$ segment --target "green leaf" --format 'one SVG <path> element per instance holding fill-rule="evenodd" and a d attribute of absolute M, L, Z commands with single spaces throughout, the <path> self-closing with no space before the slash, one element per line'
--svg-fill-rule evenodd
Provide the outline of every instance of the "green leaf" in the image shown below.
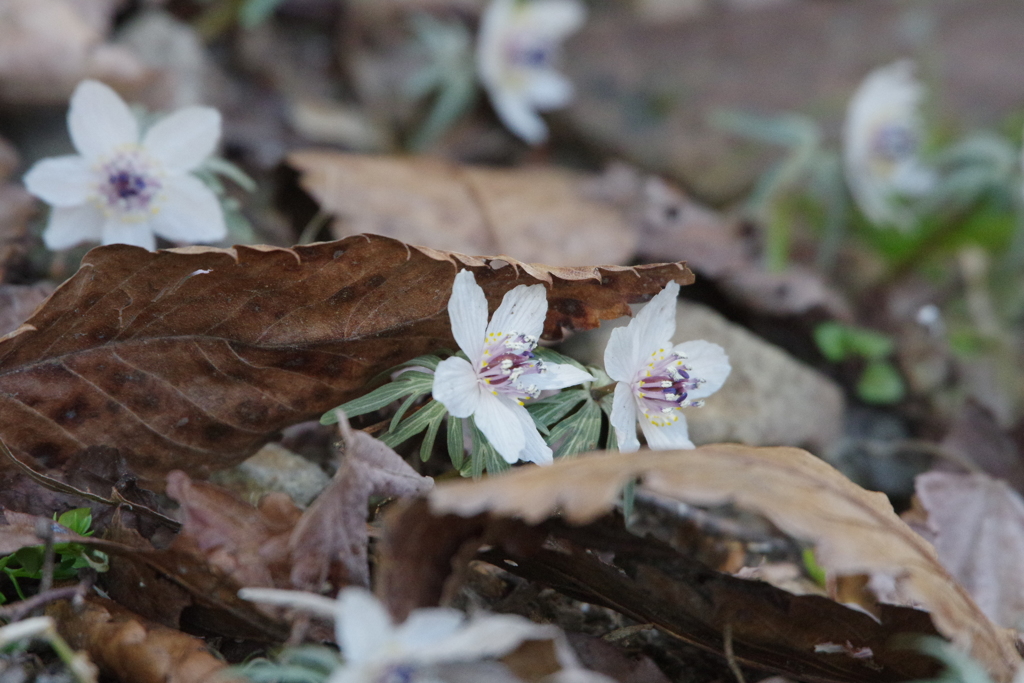
<path fill-rule="evenodd" d="M 600 436 L 602 419 L 602 412 L 597 403 L 592 400 L 587 400 L 578 411 L 562 421 L 552 428 L 548 442 L 554 449 L 554 458 L 571 457 L 597 448 Z"/>
<path fill-rule="evenodd" d="M 637 480 L 633 479 L 624 485 L 622 494 L 623 508 L 623 517 L 627 524 L 632 516 L 635 507 L 635 503 Z"/>
<path fill-rule="evenodd" d="M 870 360 L 880 360 L 890 355 L 894 350 L 894 343 L 888 336 L 871 330 L 860 328 L 848 328 L 847 347 L 853 353 Z"/>
<path fill-rule="evenodd" d="M 57 523 L 65 527 L 71 531 L 79 535 L 87 535 L 92 522 L 91 511 L 89 507 L 72 509 L 66 512 L 56 519 Z"/>
<path fill-rule="evenodd" d="M 450 414 L 447 419 L 447 445 L 451 461 L 454 468 L 461 471 L 463 467 L 465 458 L 465 449 L 463 433 L 463 425 L 464 419 L 452 417 Z"/>
<path fill-rule="evenodd" d="M 802 558 L 805 570 L 810 578 L 822 587 L 826 587 L 827 576 L 825 571 L 817 561 L 813 548 L 804 548 L 802 552 Z"/>
<path fill-rule="evenodd" d="M 420 448 L 420 457 L 422 462 L 428 461 L 432 453 L 437 434 L 445 416 L 447 414 L 445 410 L 439 415 L 437 419 L 429 423 L 427 431 Z"/>
<path fill-rule="evenodd" d="M 284 0 L 246 0 L 239 11 L 239 19 L 241 24 L 247 28 L 251 28 L 266 20 Z"/>
<path fill-rule="evenodd" d="M 390 431 L 379 439 L 383 442 L 393 448 L 426 429 L 435 421 L 439 422 L 447 413 L 444 404 L 431 400 L 414 414 L 399 425 L 394 431 Z"/>
<path fill-rule="evenodd" d="M 833 362 L 838 362 L 853 356 L 861 357 L 871 360 L 880 360 L 890 355 L 894 349 L 894 343 L 887 335 L 868 329 L 848 326 L 833 322 L 825 322 L 815 328 L 813 334 L 816 344 L 826 358 Z"/>
<path fill-rule="evenodd" d="M 900 374 L 889 362 L 882 360 L 877 360 L 869 363 L 860 378 L 856 388 L 857 394 L 861 400 L 871 404 L 882 405 L 897 403 L 903 398 L 905 391 L 903 380 Z"/>
<path fill-rule="evenodd" d="M 604 446 L 606 450 L 614 451 L 618 451 L 617 435 L 614 428 L 611 424 L 611 416 L 614 400 L 613 394 L 606 394 L 600 398 L 599 404 L 602 411 L 606 416 L 608 420 L 607 434 Z"/>
<path fill-rule="evenodd" d="M 251 193 L 256 191 L 258 187 L 255 181 L 249 176 L 238 166 L 220 157 L 213 156 L 206 159 L 202 166 L 203 169 L 229 179 L 246 191 Z M 261 0 L 249 0 L 249 4 L 253 4 Z M 280 0 L 270 0 L 273 2 L 280 2 Z"/>
<path fill-rule="evenodd" d="M 835 322 L 824 322 L 815 327 L 813 331 L 813 337 L 821 353 L 831 362 L 840 362 L 847 357 L 848 351 L 846 340 L 847 336 L 845 326 Z"/>
<path fill-rule="evenodd" d="M 414 398 L 430 392 L 433 386 L 433 374 L 414 371 L 409 371 L 401 374 L 397 380 L 384 385 L 359 398 L 341 405 L 336 409 L 325 413 L 321 418 L 320 423 L 327 425 L 337 423 L 337 416 L 335 410 L 340 409 L 350 418 L 369 413 L 380 409 L 404 396 L 410 395 Z"/>
<path fill-rule="evenodd" d="M 545 427 L 549 427 L 574 410 L 580 403 L 588 398 L 589 392 L 582 389 L 569 389 L 549 397 L 527 403 L 526 408 L 534 419 Z"/>

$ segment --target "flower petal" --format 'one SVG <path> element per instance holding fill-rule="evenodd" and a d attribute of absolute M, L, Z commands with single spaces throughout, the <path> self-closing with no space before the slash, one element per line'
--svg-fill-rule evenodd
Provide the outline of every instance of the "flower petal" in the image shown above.
<path fill-rule="evenodd" d="M 69 134 L 76 149 L 88 161 L 107 155 L 121 145 L 137 145 L 139 136 L 137 121 L 128 107 L 115 91 L 101 82 L 86 79 L 78 85 L 71 98 L 68 119 Z"/>
<path fill-rule="evenodd" d="M 560 389 L 595 380 L 592 375 L 570 364 L 545 363 L 545 372 L 529 376 L 529 384 L 535 385 L 539 390 L 547 390 Z"/>
<path fill-rule="evenodd" d="M 164 182 L 164 197 L 151 221 L 153 231 L 158 235 L 173 242 L 195 243 L 200 242 L 217 242 L 228 236 L 222 209 L 216 195 L 204 184 L 193 176 L 185 174 L 167 177 Z"/>
<path fill-rule="evenodd" d="M 448 311 L 454 337 L 459 347 L 467 356 L 473 368 L 477 368 L 482 356 L 487 325 L 488 309 L 487 300 L 482 288 L 477 285 L 472 271 L 463 270 L 456 275 L 448 305 Z"/>
<path fill-rule="evenodd" d="M 615 429 L 619 450 L 623 452 L 632 452 L 638 450 L 640 445 L 636 435 L 637 411 L 636 403 L 631 385 L 626 382 L 620 382 L 615 386 L 610 422 Z"/>
<path fill-rule="evenodd" d="M 562 108 L 569 104 L 574 94 L 573 86 L 568 79 L 552 70 L 548 69 L 538 69 L 530 73 L 525 84 L 525 96 L 537 110 L 548 110 Z"/>
<path fill-rule="evenodd" d="M 404 622 L 397 627 L 395 638 L 402 647 L 403 653 L 417 658 L 420 653 L 429 653 L 437 642 L 449 637 L 456 633 L 465 621 L 465 614 L 457 609 L 445 608 L 424 608 L 413 610 Z"/>
<path fill-rule="evenodd" d="M 506 293 L 486 329 L 486 336 L 494 334 L 502 336 L 509 334 L 520 334 L 538 338 L 542 335 L 547 309 L 546 288 L 540 284 L 530 286 L 520 285 Z"/>
<path fill-rule="evenodd" d="M 685 364 L 693 369 L 691 375 L 705 382 L 687 394 L 687 399 L 699 399 L 709 396 L 720 389 L 731 372 L 731 366 L 727 355 L 721 346 L 702 340 L 695 340 L 682 343 L 674 347 L 674 351 L 686 357 Z"/>
<path fill-rule="evenodd" d="M 513 407 L 520 407 L 504 397 L 500 397 L 482 390 L 478 407 L 473 416 L 476 425 L 499 454 L 510 464 L 520 460 L 520 455 L 526 445 L 526 438 L 523 427 Z M 536 431 L 536 426 L 531 427 Z"/>
<path fill-rule="evenodd" d="M 527 31 L 554 41 L 560 41 L 580 29 L 586 19 L 586 7 L 577 0 L 534 0 L 525 5 L 521 11 L 520 30 Z"/>
<path fill-rule="evenodd" d="M 88 164 L 81 155 L 68 155 L 44 159 L 36 163 L 24 176 L 24 183 L 30 193 L 56 207 L 68 207 L 80 205 L 87 201 L 95 177 Z"/>
<path fill-rule="evenodd" d="M 539 465 L 550 465 L 553 461 L 553 452 L 540 434 L 532 417 L 523 406 L 516 404 L 511 406 L 516 415 L 525 438 L 525 444 L 519 455 L 520 460 L 535 463 Z"/>
<path fill-rule="evenodd" d="M 496 84 L 488 90 L 492 104 L 498 116 L 509 130 L 529 144 L 536 145 L 544 142 L 548 136 L 548 130 L 545 122 L 527 102 L 524 93 L 514 92 L 506 88 L 502 88 L 500 84 Z"/>
<path fill-rule="evenodd" d="M 432 392 L 433 398 L 443 404 L 451 416 L 459 418 L 465 418 L 471 415 L 478 409 L 480 402 L 480 397 L 483 392 L 476 373 L 470 363 L 460 357 L 451 357 L 440 362 L 436 368 Z"/>
<path fill-rule="evenodd" d="M 552 625 L 537 624 L 519 615 L 493 614 L 485 614 L 474 617 L 466 623 L 465 627 L 443 641 L 436 644 L 434 651 L 430 653 L 429 659 L 419 659 L 421 663 L 437 662 L 475 661 L 486 658 L 500 657 L 516 649 L 525 640 L 553 640 L 559 636 L 559 629 Z"/>
<path fill-rule="evenodd" d="M 357 664 L 375 659 L 393 636 L 394 628 L 390 617 L 381 603 L 366 589 L 355 587 L 347 587 L 340 591 L 335 619 L 337 641 L 347 662 L 351 664 Z"/>
<path fill-rule="evenodd" d="M 102 229 L 102 245 L 119 244 L 126 244 L 140 247 L 152 251 L 156 250 L 156 240 L 148 221 L 123 221 L 115 217 L 111 217 L 106 219 Z"/>
<path fill-rule="evenodd" d="M 638 327 L 634 324 L 635 320 L 628 325 L 612 329 L 604 354 L 604 364 L 605 370 L 611 379 L 621 382 L 632 382 L 646 357 L 640 355 L 637 349 L 639 344 L 638 333 Z"/>
<path fill-rule="evenodd" d="M 636 325 L 639 343 L 638 351 L 642 356 L 641 361 L 646 361 L 648 356 L 660 346 L 668 346 L 676 328 L 675 316 L 678 296 L 680 285 L 675 282 L 669 282 L 662 291 L 653 297 L 649 303 L 644 306 L 630 325 Z"/>
<path fill-rule="evenodd" d="M 142 144 L 148 153 L 163 163 L 168 171 L 174 173 L 183 173 L 194 169 L 215 151 L 221 135 L 221 115 L 217 110 L 209 107 L 192 106 L 181 109 L 164 118 L 152 126 L 144 136 Z"/>
<path fill-rule="evenodd" d="M 51 210 L 48 223 L 43 235 L 44 244 L 49 249 L 55 251 L 67 249 L 85 241 L 101 241 L 103 234 L 105 218 L 102 212 L 91 204 L 87 203 L 73 207 L 58 207 Z"/>
<path fill-rule="evenodd" d="M 656 426 L 644 417 L 640 418 L 640 424 L 650 449 L 659 450 L 693 449 L 694 445 L 688 436 L 688 428 L 685 416 L 679 411 L 678 420 L 665 426 Z"/>

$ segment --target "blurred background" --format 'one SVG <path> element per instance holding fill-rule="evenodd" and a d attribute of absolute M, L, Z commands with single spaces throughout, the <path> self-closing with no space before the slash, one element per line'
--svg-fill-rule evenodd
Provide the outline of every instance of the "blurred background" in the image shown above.
<path fill-rule="evenodd" d="M 578 26 L 543 13 L 544 0 L 503 3 L 524 14 L 494 31 L 518 37 L 488 48 L 482 26 L 494 3 L 476 0 L 0 0 L 0 311 L 5 332 L 16 327 L 53 287 L 74 272 L 88 245 L 54 254 L 41 245 L 47 207 L 24 191 L 21 174 L 43 157 L 73 153 L 65 122 L 69 97 L 82 79 L 101 79 L 141 112 L 162 113 L 198 103 L 223 113 L 222 163 L 206 174 L 228 217 L 229 244 L 264 243 L 284 246 L 372 231 L 428 247 L 562 265 L 686 260 L 699 279 L 682 294 L 679 336 L 720 342 L 731 355 L 734 374 L 720 395 L 690 417 L 694 441 L 807 446 L 861 483 L 908 502 L 914 474 L 984 444 L 1014 466 L 1024 445 L 1022 358 L 1024 220 L 1020 147 L 1024 113 L 1024 5 L 1014 0 L 595 0 L 581 4 Z M 558 72 L 571 86 L 572 98 L 538 104 L 547 131 L 529 134 L 507 112 L 523 79 L 540 70 Z M 598 361 L 606 330 L 573 339 L 566 348 L 585 361 Z M 488 72 L 486 54 L 497 55 L 504 77 Z"/>

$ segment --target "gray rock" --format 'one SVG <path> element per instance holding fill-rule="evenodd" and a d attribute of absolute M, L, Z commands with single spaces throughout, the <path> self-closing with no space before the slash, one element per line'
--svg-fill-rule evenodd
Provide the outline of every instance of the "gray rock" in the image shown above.
<path fill-rule="evenodd" d="M 701 339 L 721 345 L 729 356 L 733 370 L 721 390 L 707 399 L 704 408 L 686 410 L 691 439 L 698 445 L 721 442 L 736 442 L 758 446 L 800 446 L 821 454 L 842 433 L 845 404 L 842 391 L 834 381 L 793 358 L 784 351 L 743 328 L 728 321 L 712 309 L 692 302 L 680 301 L 677 310 L 677 330 L 673 342 Z M 602 365 L 604 349 L 611 329 L 628 322 L 629 318 L 620 318 L 596 330 L 573 337 L 564 345 L 565 352 L 587 364 Z"/>
<path fill-rule="evenodd" d="M 211 481 L 236 491 L 252 501 L 269 492 L 281 492 L 289 495 L 296 504 L 306 507 L 326 487 L 331 479 L 317 465 L 276 443 L 269 443 L 248 459 L 234 468 L 216 473 L 211 477 Z"/>

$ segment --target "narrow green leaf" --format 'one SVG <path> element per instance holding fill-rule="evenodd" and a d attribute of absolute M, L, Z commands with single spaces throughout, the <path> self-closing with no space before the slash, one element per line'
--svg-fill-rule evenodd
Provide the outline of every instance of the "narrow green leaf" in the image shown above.
<path fill-rule="evenodd" d="M 549 427 L 574 410 L 580 403 L 588 398 L 589 392 L 582 389 L 568 389 L 550 397 L 526 403 L 526 407 L 535 421 L 545 427 Z"/>
<path fill-rule="evenodd" d="M 636 489 L 637 479 L 631 479 L 623 488 L 622 496 L 623 508 L 623 516 L 627 526 L 635 508 Z"/>
<path fill-rule="evenodd" d="M 596 449 L 600 438 L 602 416 L 602 412 L 597 403 L 591 400 L 587 400 L 578 411 L 562 421 L 552 428 L 549 443 L 552 447 L 556 458 L 575 456 L 580 453 Z"/>
<path fill-rule="evenodd" d="M 426 434 L 421 445 L 420 452 L 420 457 L 422 462 L 429 460 L 432 453 L 437 434 L 447 412 L 444 410 L 440 411 L 435 419 L 429 423 Z"/>
<path fill-rule="evenodd" d="M 463 433 L 463 419 L 454 417 L 449 415 L 447 419 L 447 445 L 452 464 L 454 468 L 461 471 L 464 464 L 465 449 Z"/>
<path fill-rule="evenodd" d="M 431 400 L 407 420 L 401 423 L 398 428 L 385 434 L 380 440 L 392 448 L 400 444 L 426 429 L 433 422 L 440 419 L 446 412 L 445 406 L 437 401 Z"/>
<path fill-rule="evenodd" d="M 387 430 L 392 433 L 398 429 L 398 426 L 402 419 L 414 403 L 419 400 L 421 396 L 417 393 L 411 393 L 401 405 L 390 422 Z"/>
<path fill-rule="evenodd" d="M 351 418 L 372 412 L 385 406 L 414 391 L 407 383 L 393 382 L 380 387 L 361 397 L 340 405 L 337 409 L 329 411 L 322 416 L 320 422 L 325 425 L 336 424 L 338 420 L 336 410 L 340 409 L 345 413 L 346 417 Z"/>

